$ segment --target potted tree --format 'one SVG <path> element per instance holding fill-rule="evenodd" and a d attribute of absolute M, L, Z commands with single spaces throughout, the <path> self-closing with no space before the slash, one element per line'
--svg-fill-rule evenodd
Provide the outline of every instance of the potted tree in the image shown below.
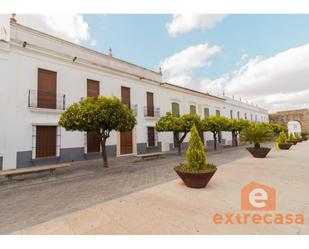
<path fill-rule="evenodd" d="M 294 133 L 295 139 L 297 142 L 302 142 L 302 138 L 301 140 L 299 133 L 297 132 Z"/>
<path fill-rule="evenodd" d="M 194 188 L 204 188 L 208 183 L 217 170 L 217 168 L 215 165 L 207 163 L 206 155 L 204 149 L 203 144 L 201 140 L 195 125 L 190 129 L 191 137 L 190 135 L 189 145 L 186 154 L 187 163 L 181 164 L 174 168 L 175 171 L 182 180 L 187 187 Z"/>
<path fill-rule="evenodd" d="M 278 145 L 281 150 L 289 150 L 292 145 L 292 143 L 287 143 L 287 140 L 286 135 L 284 131 L 281 131 L 279 134 L 278 141 Z"/>
<path fill-rule="evenodd" d="M 307 135 L 308 137 L 308 133 L 306 132 L 301 132 L 301 136 L 303 141 L 307 141 L 308 140 Z"/>
<path fill-rule="evenodd" d="M 291 144 L 295 145 L 297 144 L 297 141 L 294 136 L 292 132 L 289 134 L 289 138 L 287 142 L 289 143 L 293 143 Z"/>
<path fill-rule="evenodd" d="M 254 147 L 248 148 L 247 149 L 252 155 L 253 157 L 260 158 L 265 158 L 271 149 L 272 148 L 265 147 L 261 147 L 261 143 L 269 142 L 273 140 L 274 136 L 272 130 L 269 128 L 265 126 L 258 124 L 251 124 L 250 126 L 245 129 L 241 132 L 240 137 L 241 141 L 245 142 L 249 142 L 250 144 L 254 144 Z"/>

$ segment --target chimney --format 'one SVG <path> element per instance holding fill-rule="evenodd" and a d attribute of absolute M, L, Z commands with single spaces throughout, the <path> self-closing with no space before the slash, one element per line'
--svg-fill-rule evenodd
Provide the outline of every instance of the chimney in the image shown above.
<path fill-rule="evenodd" d="M 108 51 L 108 55 L 111 56 L 112 56 L 112 48 L 110 47 Z"/>

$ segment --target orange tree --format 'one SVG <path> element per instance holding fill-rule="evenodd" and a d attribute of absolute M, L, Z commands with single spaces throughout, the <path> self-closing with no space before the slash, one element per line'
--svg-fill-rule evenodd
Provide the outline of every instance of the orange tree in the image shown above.
<path fill-rule="evenodd" d="M 95 132 L 99 135 L 102 150 L 103 166 L 108 168 L 108 164 L 106 152 L 106 141 L 110 136 L 111 130 L 120 131 L 131 131 L 136 124 L 136 119 L 131 109 L 124 104 L 116 97 L 108 97 L 100 96 L 96 99 L 90 97 L 77 103 L 75 103 L 68 107 L 66 111 L 60 116 L 59 124 L 69 131 L 78 131 Z"/>

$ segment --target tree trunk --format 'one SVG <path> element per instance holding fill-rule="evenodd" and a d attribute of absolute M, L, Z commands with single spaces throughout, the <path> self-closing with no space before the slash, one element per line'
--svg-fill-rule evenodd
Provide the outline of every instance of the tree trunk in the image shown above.
<path fill-rule="evenodd" d="M 178 142 L 178 155 L 179 155 L 183 154 L 181 153 L 182 149 L 182 143 Z"/>
<path fill-rule="evenodd" d="M 214 143 L 214 150 L 217 150 L 217 134 L 215 133 L 213 133 Z"/>
<path fill-rule="evenodd" d="M 254 146 L 255 149 L 260 149 L 260 144 L 259 143 L 255 143 Z"/>
<path fill-rule="evenodd" d="M 108 167 L 108 164 L 106 152 L 106 138 L 103 137 L 101 140 L 102 153 L 103 163 L 103 167 Z"/>

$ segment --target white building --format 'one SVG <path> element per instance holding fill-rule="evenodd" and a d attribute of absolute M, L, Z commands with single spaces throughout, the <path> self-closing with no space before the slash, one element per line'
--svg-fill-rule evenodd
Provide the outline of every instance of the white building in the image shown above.
<path fill-rule="evenodd" d="M 219 114 L 227 117 L 244 118 L 255 121 L 268 121 L 268 114 L 266 110 L 233 99 L 218 97 L 162 82 L 162 74 L 150 70 L 86 48 L 21 25 L 17 23 L 12 19 L 5 37 L 0 40 L 0 73 L 1 77 L 0 98 L 0 170 L 4 170 L 41 164 L 84 160 L 99 155 L 100 147 L 93 135 L 79 132 L 68 132 L 58 126 L 59 117 L 65 108 L 87 96 L 100 95 L 110 96 L 114 94 L 130 105 L 136 112 L 137 124 L 132 133 L 125 133 L 121 134 L 113 132 L 107 142 L 108 156 L 117 156 L 155 151 L 166 150 L 173 148 L 173 137 L 171 133 L 158 133 L 153 129 L 159 116 L 173 110 L 182 114 L 194 111 L 202 116 Z M 231 139 L 231 135 L 225 132 L 222 136 L 222 143 L 229 144 Z M 204 132 L 204 141 L 206 146 L 211 144 L 212 135 Z"/>

